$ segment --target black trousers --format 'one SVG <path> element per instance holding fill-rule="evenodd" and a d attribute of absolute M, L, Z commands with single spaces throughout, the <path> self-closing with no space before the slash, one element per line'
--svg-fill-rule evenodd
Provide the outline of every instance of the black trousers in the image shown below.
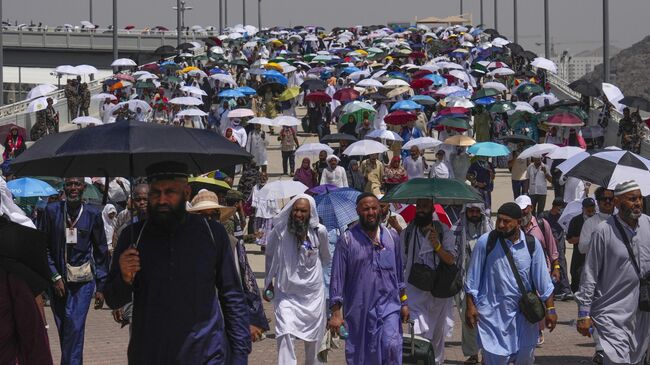
<path fill-rule="evenodd" d="M 287 162 L 290 168 L 289 173 L 293 173 L 295 170 L 295 151 L 281 151 L 282 157 L 283 174 L 286 175 L 288 174 L 287 169 L 288 168 L 287 164 Z"/>

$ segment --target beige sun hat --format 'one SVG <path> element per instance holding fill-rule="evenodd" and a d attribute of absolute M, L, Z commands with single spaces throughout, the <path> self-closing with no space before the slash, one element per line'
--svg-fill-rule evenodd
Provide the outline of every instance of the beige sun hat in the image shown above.
<path fill-rule="evenodd" d="M 191 201 L 191 207 L 186 210 L 192 213 L 197 213 L 206 210 L 218 209 L 220 212 L 220 220 L 224 221 L 228 219 L 234 215 L 236 211 L 236 207 L 231 207 L 220 205 L 218 199 L 217 195 L 215 193 L 205 189 L 201 189 L 198 193 Z"/>

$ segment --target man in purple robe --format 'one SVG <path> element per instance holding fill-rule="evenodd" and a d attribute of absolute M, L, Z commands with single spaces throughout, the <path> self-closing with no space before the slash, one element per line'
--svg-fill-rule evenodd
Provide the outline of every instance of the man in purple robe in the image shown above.
<path fill-rule="evenodd" d="M 402 364 L 402 341 L 400 319 L 407 321 L 409 316 L 402 265 L 400 237 L 393 231 L 380 226 L 381 209 L 378 198 L 370 193 L 362 193 L 357 200 L 357 212 L 359 216 L 359 223 L 341 235 L 335 251 L 331 273 L 330 296 L 332 314 L 329 324 L 330 329 L 340 333 L 340 327 L 344 326 L 349 334 L 346 341 L 346 359 L 348 364 Z"/>

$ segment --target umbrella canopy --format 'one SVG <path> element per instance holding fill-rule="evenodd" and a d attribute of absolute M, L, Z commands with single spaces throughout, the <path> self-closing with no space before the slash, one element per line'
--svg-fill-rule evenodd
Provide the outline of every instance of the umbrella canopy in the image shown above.
<path fill-rule="evenodd" d="M 499 95 L 500 93 L 499 91 L 492 88 L 485 88 L 478 90 L 472 97 L 473 100 L 488 97 Z"/>
<path fill-rule="evenodd" d="M 277 181 L 269 182 L 261 189 L 260 189 L 256 198 L 262 200 L 271 200 L 286 199 L 303 193 L 309 188 L 299 181 L 285 180 L 279 180 Z"/>
<path fill-rule="evenodd" d="M 337 229 L 344 230 L 349 224 L 358 220 L 358 215 L 356 211 L 356 198 L 362 193 L 352 188 L 341 188 L 318 195 L 313 199 L 315 199 L 318 215 L 322 223 L 328 230 Z"/>
<path fill-rule="evenodd" d="M 516 105 L 513 103 L 509 101 L 498 101 L 488 107 L 488 111 L 492 112 L 493 113 L 503 113 L 512 110 L 516 109 Z"/>
<path fill-rule="evenodd" d="M 561 147 L 558 147 L 549 153 L 546 157 L 556 160 L 566 160 L 580 153 L 586 151 L 581 148 L 574 146 L 565 146 Z"/>
<path fill-rule="evenodd" d="M 121 58 L 113 61 L 111 64 L 112 67 L 136 67 L 137 63 L 134 61 L 128 58 Z"/>
<path fill-rule="evenodd" d="M 154 51 L 154 54 L 164 56 L 173 55 L 177 53 L 177 49 L 172 46 L 168 45 L 164 45 L 159 47 Z"/>
<path fill-rule="evenodd" d="M 469 123 L 466 119 L 462 118 L 454 117 L 449 117 L 451 118 L 446 118 L 442 119 L 439 123 L 439 126 L 448 127 L 453 128 L 459 130 L 466 130 L 470 128 Z"/>
<path fill-rule="evenodd" d="M 223 98 L 235 98 L 244 97 L 245 95 L 239 91 L 235 89 L 227 89 L 222 91 L 216 96 Z"/>
<path fill-rule="evenodd" d="M 334 134 L 330 134 L 323 137 L 320 141 L 322 143 L 338 143 L 342 140 L 350 141 L 355 143 L 358 139 L 353 135 L 342 133 L 336 133 Z"/>
<path fill-rule="evenodd" d="M 532 66 L 543 69 L 547 70 L 553 73 L 557 73 L 557 68 L 556 64 L 552 61 L 548 59 L 541 57 L 536 57 L 531 63 Z"/>
<path fill-rule="evenodd" d="M 473 154 L 477 156 L 485 156 L 489 157 L 506 156 L 512 152 L 504 145 L 492 142 L 481 142 L 475 144 L 468 148 L 467 152 Z"/>
<path fill-rule="evenodd" d="M 307 90 L 324 90 L 327 88 L 327 84 L 325 81 L 318 79 L 309 79 L 305 81 L 300 85 L 300 89 Z"/>
<path fill-rule="evenodd" d="M 38 85 L 30 90 L 27 95 L 26 99 L 29 100 L 40 97 L 42 97 L 53 92 L 57 90 L 57 87 L 53 85 L 49 84 L 40 84 L 42 85 Z"/>
<path fill-rule="evenodd" d="M 208 177 L 202 176 L 197 177 L 193 177 L 188 179 L 189 184 L 192 189 L 192 194 L 195 195 L 201 190 L 204 189 L 214 192 L 215 194 L 224 193 L 231 189 L 230 185 L 224 181 Z"/>
<path fill-rule="evenodd" d="M 532 83 L 521 83 L 514 91 L 514 93 L 518 95 L 531 95 L 540 94 L 544 93 L 544 90 L 540 85 Z"/>
<path fill-rule="evenodd" d="M 93 100 L 98 100 L 105 101 L 107 98 L 113 101 L 117 100 L 117 98 L 115 95 L 107 93 L 101 93 L 94 95 L 90 98 Z"/>
<path fill-rule="evenodd" d="M 403 139 L 395 132 L 388 130 L 381 129 L 377 129 L 370 132 L 365 135 L 365 138 L 377 138 L 389 140 L 394 141 L 403 141 Z"/>
<path fill-rule="evenodd" d="M 290 126 L 292 127 L 297 126 L 301 124 L 301 121 L 295 117 L 282 115 L 273 119 L 273 123 L 278 126 Z"/>
<path fill-rule="evenodd" d="M 534 144 L 538 143 L 529 137 L 524 135 L 509 135 L 511 136 L 506 136 L 501 138 L 501 141 L 508 143 L 516 143 L 514 144 L 524 143 L 524 145 L 536 145 Z"/>
<path fill-rule="evenodd" d="M 561 112 L 552 115 L 547 119 L 545 123 L 550 126 L 568 127 L 575 128 L 583 126 L 584 124 L 583 120 L 575 114 L 568 112 Z"/>
<path fill-rule="evenodd" d="M 403 125 L 408 123 L 408 122 L 417 120 L 417 115 L 413 113 L 401 110 L 397 110 L 388 114 L 384 117 L 384 121 L 389 124 L 398 125 Z"/>
<path fill-rule="evenodd" d="M 526 149 L 517 156 L 518 159 L 525 159 L 535 157 L 541 157 L 545 154 L 551 153 L 552 152 L 559 148 L 558 146 L 553 144 L 547 143 L 540 143 L 542 144 L 537 144 L 530 147 Z"/>
<path fill-rule="evenodd" d="M 602 94 L 601 88 L 591 82 L 587 80 L 581 79 L 571 82 L 568 86 L 573 90 L 583 95 L 593 97 L 600 97 Z"/>
<path fill-rule="evenodd" d="M 7 187 L 14 197 L 44 197 L 58 194 L 58 191 L 46 182 L 33 178 L 26 177 L 22 178 L 16 179 L 7 182 Z"/>
<path fill-rule="evenodd" d="M 380 154 L 389 150 L 383 143 L 377 142 L 373 140 L 369 140 L 365 139 L 353 143 L 344 150 L 343 154 L 350 156 L 358 156 L 356 155 L 365 156 L 375 154 Z"/>
<path fill-rule="evenodd" d="M 468 136 L 462 135 L 456 135 L 446 139 L 443 143 L 446 144 L 450 145 L 463 146 L 471 146 L 477 142 L 472 138 Z"/>
<path fill-rule="evenodd" d="M 650 184 L 646 184 L 650 179 L 650 160 L 628 151 L 620 150 L 607 150 L 593 153 L 585 152 L 580 152 L 556 167 L 567 176 L 572 176 L 613 190 L 617 184 L 634 179 L 639 185 L 643 195 L 650 195 Z"/>
<path fill-rule="evenodd" d="M 397 202 L 411 204 L 416 203 L 418 199 L 433 199 L 435 203 L 446 205 L 459 205 L 476 202 L 482 202 L 482 198 L 467 185 L 457 180 L 453 179 L 423 178 L 415 178 L 399 185 L 392 190 L 381 199 L 382 202 Z"/>
<path fill-rule="evenodd" d="M 392 111 L 400 110 L 411 111 L 418 110 L 422 109 L 422 105 L 419 104 L 414 101 L 410 100 L 401 100 L 403 101 L 399 101 L 393 105 L 390 109 Z"/>
<path fill-rule="evenodd" d="M 256 94 L 256 90 L 250 87 L 246 86 L 242 86 L 235 89 L 237 91 L 245 95 L 246 96 L 250 95 L 254 95 Z"/>
<path fill-rule="evenodd" d="M 314 187 L 308 190 L 308 192 L 317 195 L 324 194 L 333 191 L 337 190 L 340 188 L 338 186 L 331 184 L 323 184 Z"/>
<path fill-rule="evenodd" d="M 86 116 L 81 116 L 72 120 L 71 123 L 81 125 L 91 125 L 89 124 L 99 125 L 103 124 L 102 120 L 99 119 L 94 117 Z"/>
<path fill-rule="evenodd" d="M 434 99 L 430 96 L 426 95 L 416 95 L 410 98 L 410 100 L 415 102 L 421 105 L 434 105 L 438 102 Z"/>
<path fill-rule="evenodd" d="M 359 97 L 360 93 L 352 88 L 344 88 L 344 89 L 337 90 L 333 96 L 333 98 L 342 102 L 347 102 L 355 100 Z"/>
<path fill-rule="evenodd" d="M 169 102 L 172 104 L 194 106 L 202 105 L 203 104 L 202 100 L 194 97 L 178 97 L 171 99 Z"/>
<path fill-rule="evenodd" d="M 305 96 L 305 100 L 308 101 L 319 103 L 326 103 L 331 101 L 332 100 L 330 96 L 326 93 L 322 91 L 315 91 L 310 93 Z"/>
<path fill-rule="evenodd" d="M 300 93 L 300 88 L 296 86 L 294 86 L 288 88 L 284 91 L 278 96 L 278 101 L 282 101 L 280 102 L 287 101 L 293 99 L 299 95 Z"/>
<path fill-rule="evenodd" d="M 244 108 L 238 108 L 240 109 L 235 109 L 228 112 L 228 117 L 231 118 L 236 118 L 253 117 L 255 116 L 254 112 L 250 109 Z"/>
<path fill-rule="evenodd" d="M 49 97 L 41 97 L 39 98 L 34 100 L 29 103 L 26 109 L 27 114 L 28 113 L 33 113 L 38 111 L 45 110 L 47 107 L 47 98 Z M 55 105 L 57 101 L 56 99 L 53 99 L 53 105 Z"/>
<path fill-rule="evenodd" d="M 322 151 L 326 151 L 328 156 L 334 153 L 333 149 L 327 145 L 322 143 L 306 143 L 301 145 L 298 149 L 295 150 L 295 156 L 305 156 L 318 155 Z"/>
<path fill-rule="evenodd" d="M 251 124 L 256 124 L 272 126 L 276 126 L 276 125 L 271 119 L 263 117 L 256 117 L 251 119 L 246 123 Z"/>
<path fill-rule="evenodd" d="M 197 109 L 191 108 L 193 109 L 189 109 L 183 110 L 176 114 L 178 116 L 206 116 L 209 114 L 199 109 Z"/>
<path fill-rule="evenodd" d="M 442 141 L 435 139 L 431 137 L 420 137 L 411 140 L 402 146 L 402 150 L 409 150 L 411 147 L 416 146 L 421 150 L 431 148 L 435 148 L 442 144 Z"/>
<path fill-rule="evenodd" d="M 383 86 L 383 84 L 379 81 L 375 79 L 371 78 L 367 78 L 360 81 L 355 85 L 357 86 L 367 88 L 367 87 L 371 87 L 378 88 Z"/>
<path fill-rule="evenodd" d="M 508 90 L 507 86 L 499 82 L 487 82 L 483 84 L 483 88 L 486 89 L 492 89 L 496 90 L 500 92 L 503 92 Z"/>
<path fill-rule="evenodd" d="M 186 164 L 190 173 L 197 174 L 248 162 L 251 157 L 245 150 L 213 132 L 191 128 L 180 128 L 151 123 L 129 122 L 109 124 L 45 136 L 13 161 L 12 168 L 17 176 L 25 176 L 44 175 L 66 177 L 77 176 L 146 176 L 146 168 L 156 162 L 174 161 Z"/>
<path fill-rule="evenodd" d="M 650 111 L 650 101 L 642 97 L 636 96 L 627 96 L 618 101 L 619 103 L 631 108 L 637 108 L 646 111 Z"/>

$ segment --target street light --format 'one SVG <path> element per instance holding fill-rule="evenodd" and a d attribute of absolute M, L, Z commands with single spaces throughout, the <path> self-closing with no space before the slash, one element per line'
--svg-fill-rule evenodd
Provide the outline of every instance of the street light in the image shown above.
<path fill-rule="evenodd" d="M 514 43 L 518 43 L 518 23 L 517 12 L 518 14 L 517 7 L 517 0 L 513 0 L 513 10 L 514 14 L 513 18 L 514 24 Z"/>
<path fill-rule="evenodd" d="M 118 27 L 117 22 L 118 24 L 117 17 L 117 0 L 113 0 L 112 28 L 113 34 L 112 33 L 113 39 L 113 58 L 114 60 L 119 58 L 118 51 Z"/>
<path fill-rule="evenodd" d="M 498 0 L 494 0 L 494 28 L 497 32 L 498 30 Z"/>
<path fill-rule="evenodd" d="M 187 6 L 185 1 L 177 0 L 177 6 L 172 7 L 173 10 L 176 10 L 177 14 L 177 41 L 179 46 L 181 43 L 181 33 L 185 28 L 185 12 L 194 9 L 190 6 Z"/>
<path fill-rule="evenodd" d="M 603 74 L 603 82 L 609 82 L 610 76 L 609 42 L 609 0 L 603 0 Z"/>
<path fill-rule="evenodd" d="M 480 0 L 480 21 L 483 27 L 484 28 L 485 28 L 484 21 L 484 5 L 483 0 Z"/>
<path fill-rule="evenodd" d="M 223 33 L 223 21 L 222 23 L 223 17 L 223 1 L 221 0 L 219 0 L 219 32 L 222 33 Z"/>
<path fill-rule="evenodd" d="M 93 0 L 89 0 L 89 22 L 93 24 L 94 24 L 93 19 Z"/>
<path fill-rule="evenodd" d="M 242 13 L 243 15 L 243 24 L 245 27 L 246 23 L 246 4 L 245 0 L 242 0 L 242 4 L 243 8 L 242 7 L 243 13 Z"/>
<path fill-rule="evenodd" d="M 463 0 L 460 0 L 460 15 L 462 18 L 463 12 Z"/>
<path fill-rule="evenodd" d="M 545 51 L 545 58 L 549 59 L 551 58 L 550 51 L 550 43 L 549 38 L 550 40 L 549 19 L 549 5 L 548 0 L 544 0 L 544 29 Z"/>
<path fill-rule="evenodd" d="M 262 24 L 261 7 L 261 0 L 258 0 L 258 29 L 261 30 L 262 28 Z"/>

